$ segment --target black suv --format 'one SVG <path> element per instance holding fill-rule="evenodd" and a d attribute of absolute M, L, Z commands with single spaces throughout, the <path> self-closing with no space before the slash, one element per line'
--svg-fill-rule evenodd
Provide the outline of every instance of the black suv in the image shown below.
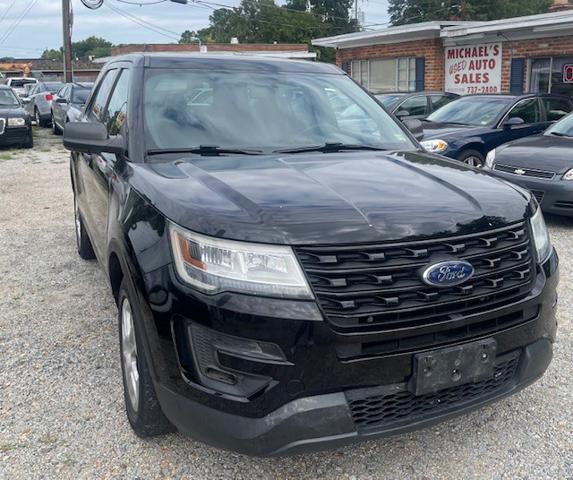
<path fill-rule="evenodd" d="M 423 151 L 408 131 L 337 67 L 325 64 L 240 56 L 142 54 L 115 58 L 103 68 L 80 121 L 67 123 L 63 143 L 70 149 L 78 250 L 83 259 L 97 257 L 104 268 L 119 309 L 119 333 L 127 416 L 136 433 L 145 437 L 178 429 L 213 445 L 255 455 L 283 454 L 335 446 L 421 427 L 514 393 L 539 378 L 550 363 L 556 331 L 555 309 L 558 262 L 540 210 L 528 192 L 477 170 Z M 358 111 L 347 117 L 339 106 L 355 103 Z"/>

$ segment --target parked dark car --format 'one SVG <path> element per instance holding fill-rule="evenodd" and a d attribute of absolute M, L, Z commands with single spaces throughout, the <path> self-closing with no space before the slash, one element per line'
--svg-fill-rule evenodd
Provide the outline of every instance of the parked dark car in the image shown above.
<path fill-rule="evenodd" d="M 396 116 L 401 119 L 405 117 L 410 118 L 424 119 L 433 112 L 446 105 L 459 97 L 459 95 L 445 92 L 415 92 L 409 93 L 398 92 L 394 93 L 375 94 L 376 99 L 380 101 L 384 106 Z"/>
<path fill-rule="evenodd" d="M 19 145 L 26 148 L 33 148 L 33 137 L 31 124 L 31 120 L 12 88 L 6 85 L 0 85 L 0 146 L 12 146 Z"/>
<path fill-rule="evenodd" d="M 529 94 L 520 96 L 508 95 L 479 95 L 463 97 L 447 105 L 429 116 L 424 126 L 424 135 L 422 144 L 427 151 L 438 153 L 476 167 L 483 167 L 487 152 L 505 143 L 521 138 L 541 133 L 554 122 L 573 111 L 573 103 L 568 97 L 548 94 Z"/>
<path fill-rule="evenodd" d="M 22 101 L 30 116 L 35 119 L 36 125 L 43 127 L 48 127 L 51 122 L 51 112 L 52 102 L 54 95 L 63 85 L 61 82 L 41 82 L 34 85 L 29 92 L 27 97 L 22 97 Z"/>
<path fill-rule="evenodd" d="M 494 174 L 531 190 L 544 211 L 555 214 L 573 216 L 573 113 L 553 125 L 541 135 L 524 138 L 501 146 L 489 152 L 486 158 L 486 164 L 484 168 Z"/>
<path fill-rule="evenodd" d="M 67 83 L 56 94 L 51 106 L 52 130 L 55 135 L 61 135 L 66 123 L 70 121 L 76 121 L 79 117 L 92 88 L 93 83 Z"/>
<path fill-rule="evenodd" d="M 336 446 L 419 428 L 475 408 L 520 390 L 542 376 L 551 359 L 556 330 L 555 312 L 558 263 L 540 209 L 527 191 L 466 166 L 424 152 L 408 131 L 345 74 L 334 65 L 247 56 L 141 54 L 114 58 L 101 72 L 80 121 L 66 124 L 63 144 L 70 150 L 78 252 L 83 259 L 98 257 L 116 299 L 127 418 L 137 434 L 144 437 L 178 429 L 212 445 L 255 455 L 276 455 Z M 370 133 L 341 116 L 341 103 L 355 102 Z M 211 92 L 204 101 L 191 101 L 199 87 Z"/>

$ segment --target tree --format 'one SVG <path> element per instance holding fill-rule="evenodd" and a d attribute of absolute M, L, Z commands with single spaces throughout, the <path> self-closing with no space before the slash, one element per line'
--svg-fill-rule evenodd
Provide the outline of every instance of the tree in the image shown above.
<path fill-rule="evenodd" d="M 178 43 L 182 44 L 186 44 L 197 43 L 197 39 L 200 38 L 199 33 L 195 31 L 191 31 L 187 30 L 181 34 L 181 37 Z"/>
<path fill-rule="evenodd" d="M 92 36 L 80 41 L 72 43 L 72 50 L 74 58 L 86 60 L 90 57 L 97 58 L 111 55 L 112 43 L 102 38 Z M 63 61 L 63 48 L 58 49 L 46 49 L 42 54 L 41 59 Z"/>
<path fill-rule="evenodd" d="M 353 0 L 288 0 L 284 6 L 277 5 L 274 0 L 242 0 L 238 7 L 217 9 L 211 14 L 209 27 L 198 31 L 196 35 L 204 42 L 214 42 L 227 43 L 234 37 L 238 38 L 242 43 L 270 43 L 274 42 L 293 43 L 309 43 L 312 38 L 356 31 L 356 25 L 349 17 L 349 10 Z M 186 43 L 193 32 L 185 31 L 179 43 Z"/>
<path fill-rule="evenodd" d="M 429 21 L 444 20 L 484 21 L 519 16 L 546 13 L 553 0 L 426 0 L 389 0 L 388 11 L 392 25 L 399 25 Z"/>

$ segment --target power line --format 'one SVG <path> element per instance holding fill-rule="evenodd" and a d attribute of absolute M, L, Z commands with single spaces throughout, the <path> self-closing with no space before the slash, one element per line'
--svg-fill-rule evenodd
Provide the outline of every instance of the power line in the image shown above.
<path fill-rule="evenodd" d="M 159 3 L 164 3 L 169 0 L 158 0 L 146 2 L 142 2 L 123 0 L 116 0 L 117 2 L 124 3 L 130 5 L 134 5 L 142 7 L 143 6 L 161 4 Z"/>
<path fill-rule="evenodd" d="M 2 22 L 6 17 L 15 4 L 17 0 L 13 0 L 11 4 L 9 5 L 0 19 L 0 25 Z"/>
<path fill-rule="evenodd" d="M 108 3 L 104 3 L 104 5 L 116 13 L 138 25 L 172 40 L 178 41 L 180 38 L 180 33 L 169 30 L 146 21 L 134 15 L 124 11 L 115 6 L 113 6 Z"/>
<path fill-rule="evenodd" d="M 27 15 L 39 0 L 32 0 L 30 4 L 26 7 L 18 19 L 14 21 L 7 31 L 0 37 L 0 45 L 2 45 L 6 40 L 20 24 Z"/>

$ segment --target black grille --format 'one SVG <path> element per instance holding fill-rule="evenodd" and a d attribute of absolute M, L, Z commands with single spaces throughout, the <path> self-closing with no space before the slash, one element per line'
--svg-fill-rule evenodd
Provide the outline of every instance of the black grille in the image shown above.
<path fill-rule="evenodd" d="M 497 364 L 492 378 L 475 383 L 470 383 L 445 389 L 434 393 L 416 396 L 407 390 L 405 385 L 378 387 L 347 391 L 346 395 L 355 424 L 360 432 L 366 432 L 370 430 L 382 430 L 421 420 L 461 408 L 476 401 L 499 395 L 513 386 L 519 361 L 519 352 L 507 356 Z"/>
<path fill-rule="evenodd" d="M 532 169 L 518 167 L 498 164 L 495 165 L 495 170 L 501 171 L 507 173 L 524 176 L 547 179 L 551 179 L 555 176 L 554 172 Z M 516 173 L 517 170 L 520 173 Z"/>
<path fill-rule="evenodd" d="M 555 202 L 554 206 L 558 208 L 571 209 L 573 209 L 573 201 L 567 201 L 561 200 Z"/>
<path fill-rule="evenodd" d="M 535 190 L 531 190 L 531 192 L 539 204 L 541 204 L 543 200 L 545 194 L 543 191 Z"/>
<path fill-rule="evenodd" d="M 297 253 L 314 289 L 319 302 L 330 323 L 335 329 L 345 332 L 376 330 L 377 332 L 402 330 L 457 319 L 462 315 L 474 313 L 525 297 L 531 289 L 534 267 L 527 226 L 521 222 L 511 226 L 472 235 L 425 241 L 415 243 L 311 247 L 297 247 Z M 446 258 L 465 259 L 475 267 L 475 275 L 461 286 L 444 288 L 431 287 L 422 281 L 420 272 L 431 263 Z"/>

